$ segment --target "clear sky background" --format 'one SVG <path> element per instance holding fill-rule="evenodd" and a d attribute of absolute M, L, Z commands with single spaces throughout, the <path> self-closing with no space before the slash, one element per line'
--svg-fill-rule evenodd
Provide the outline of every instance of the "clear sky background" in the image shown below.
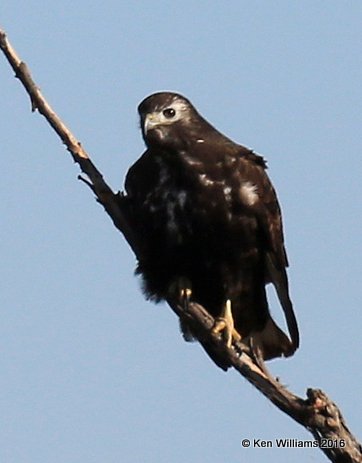
<path fill-rule="evenodd" d="M 291 291 L 301 329 L 301 348 L 292 359 L 271 361 L 270 368 L 294 392 L 304 396 L 308 387 L 322 388 L 341 408 L 352 431 L 362 439 L 361 369 L 361 205 L 362 3 L 358 1 L 235 1 L 69 1 L 1 0 L 0 23 L 52 105 L 84 145 L 113 188 L 121 190 L 126 170 L 144 150 L 135 107 L 145 96 L 159 90 L 175 90 L 187 96 L 210 122 L 236 141 L 245 144 L 265 156 L 282 205 L 289 258 Z M 0 462 L 19 463 L 214 462 L 326 462 L 320 450 L 241 449 L 240 439 L 312 438 L 308 432 L 279 411 L 234 371 L 225 373 L 215 367 L 197 344 L 186 344 L 180 336 L 176 316 L 164 305 L 156 306 L 144 300 L 134 275 L 135 259 L 124 240 L 86 187 L 76 179 L 79 170 L 44 119 L 31 113 L 29 100 L 4 58 L 0 56 L 0 144 L 1 150 L 0 227 Z M 271 293 L 271 311 L 282 324 L 281 310 Z"/>

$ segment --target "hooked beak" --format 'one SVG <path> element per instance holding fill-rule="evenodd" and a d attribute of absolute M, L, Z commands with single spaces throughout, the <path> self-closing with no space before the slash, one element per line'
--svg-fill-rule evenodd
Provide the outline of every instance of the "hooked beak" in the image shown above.
<path fill-rule="evenodd" d="M 160 125 L 161 120 L 160 122 L 159 114 L 157 113 L 151 113 L 146 115 L 144 120 L 143 123 L 143 131 L 146 136 L 148 132 L 148 131 L 153 129 L 159 125 Z"/>

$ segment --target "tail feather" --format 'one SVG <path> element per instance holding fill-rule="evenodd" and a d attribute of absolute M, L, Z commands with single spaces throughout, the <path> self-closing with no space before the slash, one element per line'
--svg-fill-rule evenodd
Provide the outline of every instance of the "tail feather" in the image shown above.
<path fill-rule="evenodd" d="M 286 273 L 285 269 L 277 269 L 270 255 L 268 255 L 267 263 L 270 279 L 276 289 L 277 294 L 281 305 L 285 315 L 288 329 L 291 338 L 292 344 L 294 349 L 292 353 L 299 347 L 299 331 L 297 322 L 293 308 L 293 305 L 289 296 L 288 282 Z"/>
<path fill-rule="evenodd" d="M 258 350 L 261 354 L 263 360 L 270 360 L 277 357 L 289 357 L 294 353 L 295 349 L 293 344 L 288 337 L 276 324 L 270 316 L 263 329 L 259 331 L 254 331 L 241 341 L 245 343 L 249 340 L 248 344 L 251 346 L 252 350 Z"/>

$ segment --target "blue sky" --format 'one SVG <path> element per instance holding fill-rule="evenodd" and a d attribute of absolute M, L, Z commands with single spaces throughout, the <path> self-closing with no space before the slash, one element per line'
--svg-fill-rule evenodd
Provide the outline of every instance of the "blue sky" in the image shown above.
<path fill-rule="evenodd" d="M 153 91 L 174 90 L 185 94 L 208 120 L 231 138 L 256 150 L 268 159 L 270 176 L 277 188 L 284 216 L 291 289 L 301 331 L 301 348 L 292 359 L 272 361 L 269 368 L 293 391 L 303 396 L 308 387 L 322 388 L 340 406 L 351 429 L 362 438 L 360 387 L 362 381 L 360 328 L 362 324 L 360 305 L 361 266 L 361 89 L 362 3 L 349 1 L 202 1 L 72 2 L 3 0 L 0 9 L 1 24 L 53 107 L 82 142 L 115 191 L 121 189 L 126 171 L 144 150 L 136 113 L 137 104 Z M 135 257 L 87 188 L 77 180 L 78 170 L 53 132 L 40 116 L 31 114 L 28 98 L 2 56 L 0 60 L 0 141 L 2 161 L 1 201 L 0 330 L 0 461 L 8 463 L 148 462 L 221 461 L 289 462 L 324 461 L 319 450 L 241 449 L 240 439 L 312 438 L 306 431 L 276 409 L 235 372 L 222 373 L 210 362 L 197 344 L 186 344 L 181 338 L 175 316 L 166 306 L 145 302 L 133 273 Z M 281 311 L 271 291 L 271 311 L 282 324 Z"/>

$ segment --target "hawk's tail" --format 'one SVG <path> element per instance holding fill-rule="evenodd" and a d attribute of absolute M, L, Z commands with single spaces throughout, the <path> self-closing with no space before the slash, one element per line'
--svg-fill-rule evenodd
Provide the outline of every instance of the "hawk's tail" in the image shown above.
<path fill-rule="evenodd" d="M 285 333 L 281 330 L 270 316 L 269 317 L 263 329 L 259 331 L 252 331 L 242 342 L 248 344 L 253 353 L 258 352 L 263 360 L 270 360 L 279 357 L 287 357 L 292 356 L 295 350 L 293 344 Z"/>
<path fill-rule="evenodd" d="M 281 305 L 285 315 L 288 329 L 291 339 L 293 347 L 293 353 L 299 346 L 299 331 L 297 322 L 290 297 L 289 298 L 289 293 L 287 275 L 285 269 L 278 270 L 274 264 L 271 258 L 269 256 L 268 263 L 268 269 L 271 280 L 276 289 L 277 294 Z"/>

